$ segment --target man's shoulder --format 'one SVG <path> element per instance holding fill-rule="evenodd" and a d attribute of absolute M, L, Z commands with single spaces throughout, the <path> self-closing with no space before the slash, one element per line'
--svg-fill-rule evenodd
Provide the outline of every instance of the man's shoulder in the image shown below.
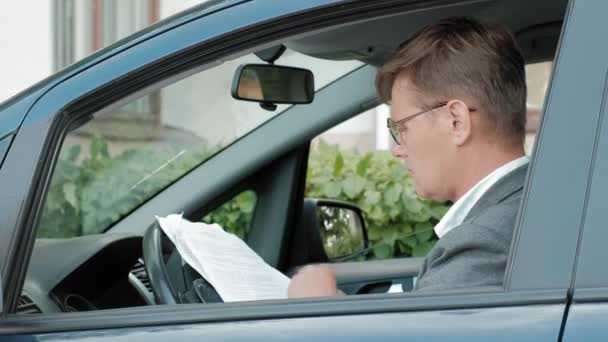
<path fill-rule="evenodd" d="M 513 231 L 517 220 L 521 197 L 521 191 L 514 194 L 507 199 L 501 202 L 487 208 L 475 216 L 469 218 L 459 226 L 448 232 L 437 244 L 443 248 L 460 247 L 464 244 L 471 245 L 478 245 L 482 243 L 490 243 L 494 244 L 499 243 L 503 245 L 509 246 L 511 241 Z"/>
<path fill-rule="evenodd" d="M 472 227 L 482 228 L 490 234 L 508 235 L 510 236 L 516 224 L 520 207 L 522 194 L 522 190 L 519 190 L 506 199 L 501 202 L 489 207 L 475 216 L 470 218 L 463 223 L 463 228 Z"/>
<path fill-rule="evenodd" d="M 501 286 L 503 278 L 514 229 L 516 225 L 522 195 L 526 169 L 524 165 L 502 179 L 483 197 L 463 223 L 447 232 L 427 255 L 420 272 L 417 290 L 438 290 L 490 286 Z"/>
<path fill-rule="evenodd" d="M 521 196 L 516 194 L 503 201 L 487 208 L 476 216 L 472 217 L 447 233 L 441 238 L 427 256 L 420 274 L 418 289 L 437 290 L 491 286 L 501 286 L 516 220 Z"/>
<path fill-rule="evenodd" d="M 506 210 L 507 209 L 500 205 L 504 202 L 513 202 L 513 200 L 517 201 L 521 198 L 528 166 L 525 164 L 518 167 L 502 177 L 489 188 L 483 196 L 481 196 L 470 211 L 464 221 L 470 221 L 483 214 L 487 216 L 487 210 L 491 208 L 495 211 L 498 209 Z"/>

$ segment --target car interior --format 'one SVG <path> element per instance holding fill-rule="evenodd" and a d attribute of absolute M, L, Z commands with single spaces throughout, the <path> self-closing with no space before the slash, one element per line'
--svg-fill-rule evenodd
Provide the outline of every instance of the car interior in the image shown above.
<path fill-rule="evenodd" d="M 516 37 L 527 63 L 553 60 L 557 48 L 567 1 L 488 0 L 484 1 L 448 1 L 423 3 L 408 11 L 372 18 L 361 18 L 355 22 L 316 29 L 311 33 L 290 37 L 253 49 L 262 64 L 272 62 L 281 65 L 280 51 L 285 48 L 319 59 L 360 61 L 364 65 L 318 90 L 310 104 L 294 105 L 228 146 L 125 216 L 103 233 L 64 239 L 36 239 L 17 314 L 33 314 L 99 310 L 161 304 L 211 303 L 222 302 L 213 287 L 184 262 L 175 248 L 163 235 L 153 218 L 160 213 L 181 213 L 190 220 L 198 221 L 216 208 L 244 191 L 255 191 L 257 200 L 246 243 L 270 265 L 288 276 L 294 274 L 300 266 L 312 263 L 331 262 L 324 248 L 316 223 L 311 219 L 316 209 L 304 196 L 307 163 L 312 139 L 326 130 L 378 104 L 374 86 L 376 69 L 409 37 L 424 26 L 449 16 L 470 16 L 483 21 L 506 25 Z M 349 260 L 331 264 L 336 273 L 339 286 L 347 295 L 385 293 L 395 284 L 400 284 L 404 291 L 411 291 L 421 258 L 407 258 L 367 261 Z"/>

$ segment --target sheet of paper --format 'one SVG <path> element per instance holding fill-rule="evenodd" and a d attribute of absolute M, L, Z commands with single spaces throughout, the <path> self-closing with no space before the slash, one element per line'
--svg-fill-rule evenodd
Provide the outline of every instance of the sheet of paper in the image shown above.
<path fill-rule="evenodd" d="M 166 217 L 157 217 L 160 226 L 173 243 L 184 260 L 204 277 L 208 282 L 212 284 L 224 302 L 287 298 L 287 290 L 290 279 L 269 265 L 244 242 L 236 236 L 223 230 L 221 226 L 217 224 L 194 223 L 184 219 L 179 215 L 174 214 Z"/>

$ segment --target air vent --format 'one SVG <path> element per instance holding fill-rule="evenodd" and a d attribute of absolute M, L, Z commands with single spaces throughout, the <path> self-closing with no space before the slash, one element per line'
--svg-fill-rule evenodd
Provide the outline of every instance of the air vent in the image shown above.
<path fill-rule="evenodd" d="M 143 260 L 139 259 L 137 263 L 132 268 L 131 272 L 146 288 L 151 294 L 153 292 L 152 291 L 148 277 L 145 268 L 143 264 Z"/>
<path fill-rule="evenodd" d="M 32 300 L 27 296 L 26 295 L 22 295 L 19 300 L 18 304 L 17 313 L 20 314 L 39 314 L 42 312 L 41 311 L 36 304 L 34 304 Z"/>

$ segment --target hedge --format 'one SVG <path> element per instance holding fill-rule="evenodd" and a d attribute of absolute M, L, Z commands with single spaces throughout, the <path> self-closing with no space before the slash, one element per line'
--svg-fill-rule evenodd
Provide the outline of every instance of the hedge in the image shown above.
<path fill-rule="evenodd" d="M 50 238 L 71 237 L 99 233 L 108 228 L 111 224 L 213 154 L 218 148 L 212 149 L 205 153 L 184 153 L 170 163 L 164 163 L 177 154 L 171 149 L 163 150 L 129 149 L 111 156 L 106 141 L 96 135 L 88 146 L 89 152 L 84 157 L 79 144 L 62 150 L 49 189 L 38 236 Z M 306 197 L 339 199 L 355 203 L 363 210 L 373 251 L 369 258 L 384 258 L 425 255 L 436 241 L 433 226 L 447 210 L 447 205 L 422 200 L 416 196 L 411 178 L 400 161 L 383 151 L 360 153 L 355 150 L 342 150 L 338 146 L 319 141 L 311 150 L 307 176 Z M 244 239 L 255 205 L 255 193 L 248 191 L 237 196 L 205 217 L 202 221 L 218 223 Z M 353 249 L 349 238 L 337 240 L 336 248 L 346 251 Z"/>

